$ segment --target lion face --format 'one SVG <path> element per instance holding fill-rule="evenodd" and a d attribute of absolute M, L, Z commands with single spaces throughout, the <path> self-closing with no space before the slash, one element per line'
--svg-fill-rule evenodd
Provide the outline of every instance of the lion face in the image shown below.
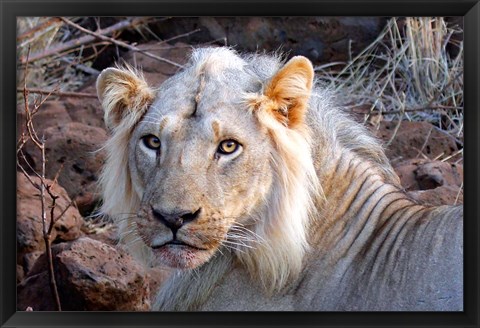
<path fill-rule="evenodd" d="M 153 254 L 153 264 L 183 269 L 196 267 L 208 261 L 222 247 L 241 251 L 243 255 L 253 248 L 257 258 L 263 256 L 269 264 L 276 265 L 269 254 L 287 247 L 295 255 L 294 248 L 303 249 L 305 243 L 304 232 L 309 200 L 305 182 L 315 174 L 310 155 L 306 125 L 303 120 L 313 80 L 313 70 L 309 60 L 296 56 L 281 68 L 269 65 L 256 67 L 227 48 L 202 49 L 194 54 L 189 66 L 168 80 L 154 93 L 137 73 L 131 70 L 107 69 L 100 76 L 97 83 L 99 97 L 105 110 L 105 120 L 112 130 L 109 154 L 103 176 L 104 210 L 113 216 L 123 204 L 124 212 L 134 212 L 126 229 L 131 229 Z M 287 229 L 276 231 L 275 225 L 283 220 L 291 220 Z"/>
<path fill-rule="evenodd" d="M 173 267 L 186 268 L 195 267 L 209 259 L 221 245 L 234 247 L 241 237 L 248 239 L 247 226 L 253 224 L 250 220 L 252 212 L 266 195 L 271 186 L 272 176 L 269 163 L 272 146 L 268 139 L 267 130 L 262 127 L 240 98 L 237 81 L 233 83 L 226 81 L 209 84 L 199 91 L 194 81 L 189 81 L 191 72 L 187 72 L 176 80 L 160 88 L 157 98 L 133 132 L 129 145 L 129 165 L 134 187 L 141 199 L 138 215 L 134 220 L 139 234 L 147 245 L 152 248 L 159 262 Z M 185 88 L 185 81 L 194 86 Z M 226 96 L 219 95 L 220 87 Z M 199 101 L 194 101 L 200 91 Z"/>

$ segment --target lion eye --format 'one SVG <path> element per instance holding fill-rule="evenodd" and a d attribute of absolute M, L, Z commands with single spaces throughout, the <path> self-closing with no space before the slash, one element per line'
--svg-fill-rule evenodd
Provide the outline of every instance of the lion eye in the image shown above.
<path fill-rule="evenodd" d="M 218 148 L 218 152 L 222 154 L 231 154 L 235 152 L 239 147 L 239 143 L 234 140 L 225 140 L 220 143 Z"/>
<path fill-rule="evenodd" d="M 161 146 L 160 139 L 154 135 L 148 135 L 144 137 L 143 138 L 143 142 L 146 147 L 153 150 L 158 150 L 160 147 Z"/>

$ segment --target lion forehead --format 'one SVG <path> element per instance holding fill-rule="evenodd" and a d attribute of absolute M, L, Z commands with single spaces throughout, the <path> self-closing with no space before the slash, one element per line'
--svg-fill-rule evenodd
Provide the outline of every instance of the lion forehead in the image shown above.
<path fill-rule="evenodd" d="M 183 70 L 170 78 L 159 87 L 153 106 L 156 112 L 162 114 L 173 112 L 189 115 L 196 114 L 196 110 L 205 111 L 212 111 L 216 108 L 224 108 L 226 104 L 232 107 L 239 107 L 244 99 L 246 94 L 258 92 L 262 89 L 263 82 L 266 78 L 264 68 L 259 68 L 257 61 L 253 62 L 238 55 L 232 50 L 221 48 L 197 49 Z M 264 63 L 264 66 L 272 63 Z"/>

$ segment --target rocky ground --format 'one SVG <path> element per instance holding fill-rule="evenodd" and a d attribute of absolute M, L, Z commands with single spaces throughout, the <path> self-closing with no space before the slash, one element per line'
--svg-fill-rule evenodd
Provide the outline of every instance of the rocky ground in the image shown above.
<path fill-rule="evenodd" d="M 73 199 L 76 205 L 69 208 L 55 225 L 52 233 L 54 264 L 63 310 L 149 310 L 155 289 L 169 273 L 156 269 L 145 269 L 123 250 L 115 246 L 117 242 L 114 229 L 106 221 L 101 225 L 88 216 L 96 209 L 100 200 L 96 184 L 99 172 L 105 159 L 101 148 L 108 136 L 103 123 L 103 114 L 98 100 L 93 98 L 53 98 L 45 102 L 35 119 L 36 128 L 39 135 L 44 134 L 47 141 L 47 176 L 53 179 L 59 170 L 58 182 L 54 191 L 58 196 L 56 212 L 61 213 Z M 372 132 L 388 145 L 387 153 L 401 179 L 403 185 L 412 197 L 431 204 L 458 204 L 463 202 L 463 167 L 458 155 L 444 161 L 432 160 L 457 154 L 461 147 L 454 138 L 426 122 L 401 122 L 401 126 L 397 129 L 398 122 L 383 121 L 371 127 Z M 24 311 L 28 306 L 35 310 L 54 310 L 54 303 L 49 289 L 45 250 L 39 213 L 40 204 L 38 192 L 22 174 L 17 174 L 17 308 Z M 136 53 L 128 52 L 124 57 L 127 62 L 142 67 L 149 82 L 157 85 L 176 72 L 176 67 Z M 151 52 L 181 64 L 190 50 L 188 44 L 180 43 L 155 51 L 155 42 L 139 45 Z M 245 26 L 255 32 L 254 38 L 267 38 L 272 35 L 283 35 L 278 31 L 281 21 L 265 26 L 254 20 L 244 21 Z M 27 160 L 32 169 L 39 170 L 41 163 L 40 154 L 30 145 L 25 148 Z M 320 43 L 324 49 L 316 57 L 331 60 L 333 56 L 323 51 L 339 52 L 332 39 Z M 219 28 L 214 21 L 205 21 L 211 32 L 221 37 L 234 33 L 226 27 Z M 78 91 L 95 94 L 94 77 Z M 19 132 L 23 129 L 24 116 L 23 107 L 17 108 Z M 308 24 L 322 24 L 335 30 L 336 24 L 313 20 Z M 369 22 L 373 36 L 379 22 Z M 185 26 L 177 26 L 173 33 L 180 33 Z M 342 22 L 354 26 L 355 21 Z M 316 56 L 313 48 L 309 57 Z M 285 40 L 295 45 L 294 39 Z M 343 43 L 337 43 L 337 47 L 343 47 Z"/>

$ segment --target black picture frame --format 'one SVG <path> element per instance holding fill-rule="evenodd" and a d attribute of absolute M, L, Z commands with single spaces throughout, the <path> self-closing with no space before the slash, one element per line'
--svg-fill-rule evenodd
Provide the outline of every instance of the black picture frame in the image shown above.
<path fill-rule="evenodd" d="M 223 327 L 250 327 L 263 326 L 286 327 L 376 327 L 400 326 L 423 327 L 478 327 L 480 321 L 478 271 L 480 245 L 478 179 L 479 150 L 480 72 L 479 68 L 480 54 L 480 5 L 478 0 L 393 0 L 336 0 L 325 1 L 319 0 L 279 0 L 275 1 L 231 0 L 216 1 L 206 0 L 107 1 L 51 0 L 0 0 L 1 46 L 0 50 L 1 80 L 0 97 L 2 104 L 0 111 L 0 142 L 1 146 L 0 177 L 0 253 L 0 327 L 184 327 L 188 326 Z M 149 16 L 153 15 L 166 16 L 385 16 L 464 16 L 465 66 L 465 91 L 464 95 L 465 137 L 464 165 L 465 179 L 464 187 L 465 225 L 465 304 L 463 312 L 397 312 L 393 313 L 379 312 L 345 313 L 341 312 L 307 312 L 253 313 L 239 312 L 177 313 L 75 312 L 16 312 L 16 265 L 15 248 L 16 186 L 15 133 L 16 83 L 16 16 Z"/>

